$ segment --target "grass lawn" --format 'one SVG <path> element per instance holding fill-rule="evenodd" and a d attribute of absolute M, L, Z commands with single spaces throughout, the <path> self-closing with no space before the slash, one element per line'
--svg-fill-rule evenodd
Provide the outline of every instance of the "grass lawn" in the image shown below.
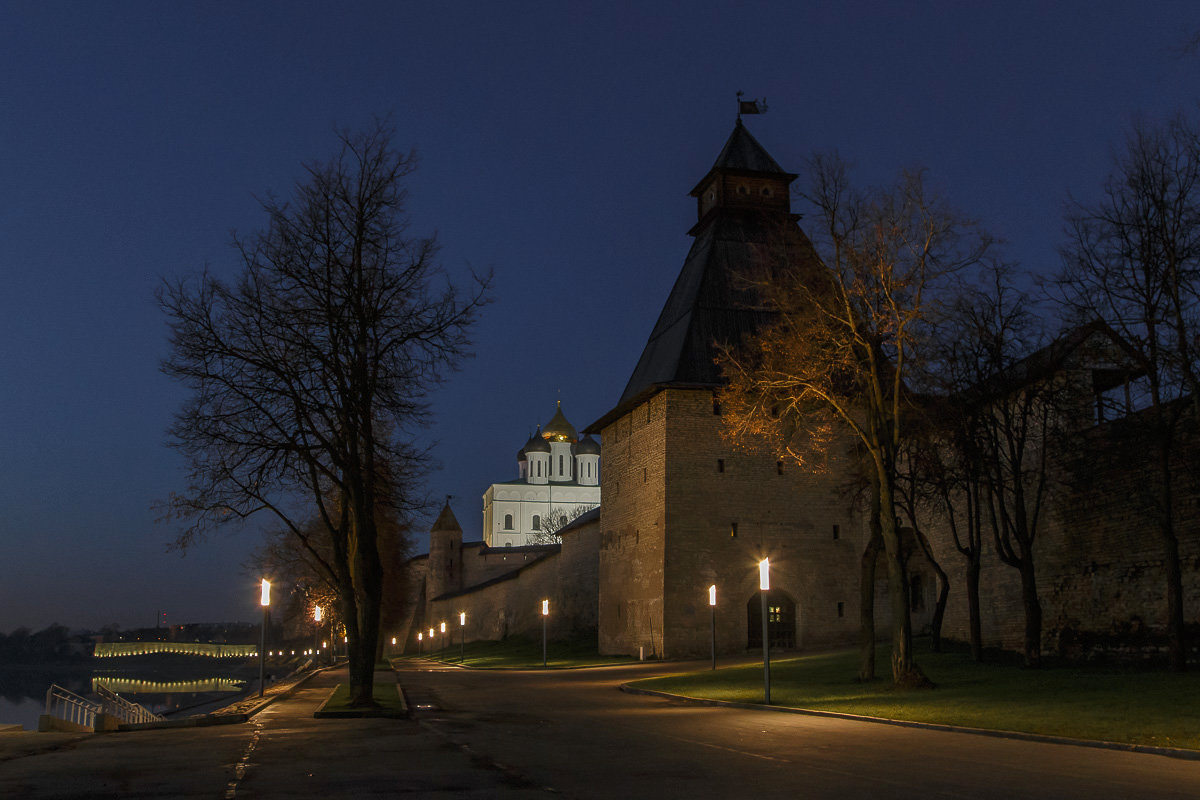
<path fill-rule="evenodd" d="M 483 641 L 466 643 L 463 654 L 463 664 L 473 668 L 492 669 L 523 669 L 542 668 L 542 639 L 512 636 L 502 641 Z M 552 641 L 547 642 L 546 663 L 548 668 L 563 668 L 606 665 L 631 662 L 633 658 L 620 656 L 602 656 L 598 654 L 594 637 L 582 637 L 563 641 Z M 422 657 L 443 660 L 448 663 L 459 663 L 460 655 L 459 642 L 447 643 L 444 653 L 440 648 L 426 649 Z M 416 658 L 415 654 L 408 654 L 397 659 Z"/>
<path fill-rule="evenodd" d="M 1142 668 L 1107 666 L 1061 666 L 1027 671 L 1007 657 L 995 656 L 995 663 L 974 664 L 965 650 L 952 646 L 947 653 L 934 654 L 925 646 L 917 648 L 917 663 L 938 687 L 931 690 L 893 690 L 888 679 L 857 683 L 857 652 L 841 652 L 771 660 L 772 704 L 777 705 L 978 728 L 1016 731 L 1155 746 L 1200 749 L 1200 674 L 1176 674 Z M 634 686 L 695 697 L 753 703 L 762 701 L 763 671 L 761 664 L 637 681 Z M 877 675 L 890 676 L 889 647 L 878 646 Z"/>
<path fill-rule="evenodd" d="M 396 684 L 390 672 L 389 672 L 386 680 L 376 680 L 373 686 L 373 698 L 382 708 L 402 713 L 403 708 Z M 349 704 L 350 692 L 348 683 L 340 683 L 324 707 L 324 712 L 336 712 L 353 710 Z"/>

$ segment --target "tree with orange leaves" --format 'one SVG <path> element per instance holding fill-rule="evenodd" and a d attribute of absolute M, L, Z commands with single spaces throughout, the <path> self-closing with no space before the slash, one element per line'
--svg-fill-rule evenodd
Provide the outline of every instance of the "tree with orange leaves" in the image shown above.
<path fill-rule="evenodd" d="M 974 225 L 929 192 L 923 173 L 904 173 L 892 188 L 860 192 L 852 190 L 845 163 L 835 156 L 817 156 L 810 163 L 810 186 L 804 197 L 815 207 L 818 224 L 814 242 L 819 259 L 796 259 L 768 250 L 745 275 L 772 320 L 740 342 L 725 347 L 719 360 L 728 384 L 721 397 L 726 438 L 734 442 L 767 441 L 782 455 L 807 468 L 818 469 L 837 441 L 857 445 L 878 511 L 878 529 L 886 559 L 892 626 L 892 679 L 899 686 L 917 686 L 929 683 L 913 660 L 909 597 L 897 515 L 897 469 L 906 418 L 910 413 L 913 383 L 930 327 L 935 323 L 943 291 L 949 291 L 955 273 L 981 262 L 989 250 L 989 239 Z"/>

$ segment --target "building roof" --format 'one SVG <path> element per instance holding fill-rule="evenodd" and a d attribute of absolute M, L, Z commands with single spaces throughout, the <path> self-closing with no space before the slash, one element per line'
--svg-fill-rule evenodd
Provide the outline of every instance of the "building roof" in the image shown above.
<path fill-rule="evenodd" d="M 431 532 L 438 531 L 457 531 L 461 533 L 462 529 L 449 505 L 448 499 L 442 510 L 431 528 Z"/>
<path fill-rule="evenodd" d="M 599 443 L 592 439 L 590 435 L 585 435 L 586 436 L 574 446 L 573 451 L 574 455 L 593 455 L 597 456 L 601 454 L 601 449 Z"/>
<path fill-rule="evenodd" d="M 719 171 L 743 174 L 768 174 L 783 178 L 789 182 L 797 176 L 784 171 L 774 159 L 750 133 L 739 118 L 736 123 L 734 129 L 710 170 L 689 193 L 696 197 L 714 173 Z"/>
<path fill-rule="evenodd" d="M 541 428 L 539 427 L 537 432 L 528 440 L 522 452 L 526 454 L 534 452 L 549 453 L 551 452 L 549 444 L 542 436 Z"/>
<path fill-rule="evenodd" d="M 780 262 L 816 261 L 817 254 L 791 214 L 771 213 L 763 210 L 725 209 L 710 215 L 694 232 L 695 240 L 639 360 L 616 406 L 584 431 L 599 434 L 605 425 L 664 388 L 716 388 L 723 383 L 716 358 L 716 342 L 735 344 L 773 317 L 764 309 L 743 276 L 746 269 L 753 266 L 772 267 L 764 257 L 767 247 Z"/>
<path fill-rule="evenodd" d="M 576 430 L 567 420 L 561 410 L 561 401 L 558 401 L 554 415 L 541 431 L 542 438 L 548 441 L 563 441 L 575 443 L 578 438 Z"/>
<path fill-rule="evenodd" d="M 601 510 L 601 506 L 596 506 L 576 518 L 554 533 L 560 537 L 564 534 L 572 532 L 588 524 L 599 521 Z"/>

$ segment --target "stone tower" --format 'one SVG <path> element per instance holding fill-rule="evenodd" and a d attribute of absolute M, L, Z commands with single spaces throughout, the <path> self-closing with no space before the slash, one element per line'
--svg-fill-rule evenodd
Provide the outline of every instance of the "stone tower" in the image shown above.
<path fill-rule="evenodd" d="M 430 530 L 430 539 L 425 596 L 428 601 L 447 593 L 461 591 L 463 587 L 462 552 L 463 531 L 451 509 L 448 500 Z"/>
<path fill-rule="evenodd" d="M 777 645 L 794 646 L 853 639 L 858 627 L 857 553 L 864 527 L 841 491 L 840 478 L 799 473 L 768 452 L 746 453 L 734 450 L 720 438 L 720 409 L 714 394 L 723 382 L 715 360 L 714 342 L 735 343 L 770 319 L 741 276 L 752 270 L 769 277 L 772 269 L 815 262 L 816 254 L 791 212 L 789 188 L 795 175 L 785 172 L 739 121 L 713 165 L 690 193 L 697 201 L 698 220 L 688 233 L 695 239 L 643 352 L 616 406 L 585 430 L 600 434 L 603 460 L 599 581 L 599 644 L 602 652 L 673 657 L 708 653 L 710 632 L 707 587 L 717 585 L 717 647 L 729 653 L 762 643 L 757 564 L 764 556 L 771 559 L 770 637 Z"/>

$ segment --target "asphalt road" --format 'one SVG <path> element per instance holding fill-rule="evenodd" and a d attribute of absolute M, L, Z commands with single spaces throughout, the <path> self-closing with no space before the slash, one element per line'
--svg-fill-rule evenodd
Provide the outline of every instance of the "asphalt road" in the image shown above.
<path fill-rule="evenodd" d="M 1169 757 L 752 710 L 694 706 L 617 691 L 620 682 L 664 669 L 660 666 L 637 666 L 575 671 L 490 673 L 448 669 L 405 674 L 400 678 L 414 701 L 437 708 L 418 712 L 419 721 L 526 782 L 574 798 L 911 798 L 1087 798 L 1200 798 L 1200 762 Z"/>
<path fill-rule="evenodd" d="M 1200 797 L 1200 761 L 751 710 L 692 706 L 618 691 L 621 681 L 674 668 L 648 664 L 575 671 L 479 672 L 423 664 L 402 671 L 399 678 L 416 710 L 415 720 L 314 720 L 311 714 L 345 672 L 321 674 L 293 696 L 264 710 L 248 724 L 83 736 L 23 734 L 0 736 L 0 798 L 121 797 L 292 798 L 424 797 L 441 798 L 838 798 L 1191 798 Z"/>

